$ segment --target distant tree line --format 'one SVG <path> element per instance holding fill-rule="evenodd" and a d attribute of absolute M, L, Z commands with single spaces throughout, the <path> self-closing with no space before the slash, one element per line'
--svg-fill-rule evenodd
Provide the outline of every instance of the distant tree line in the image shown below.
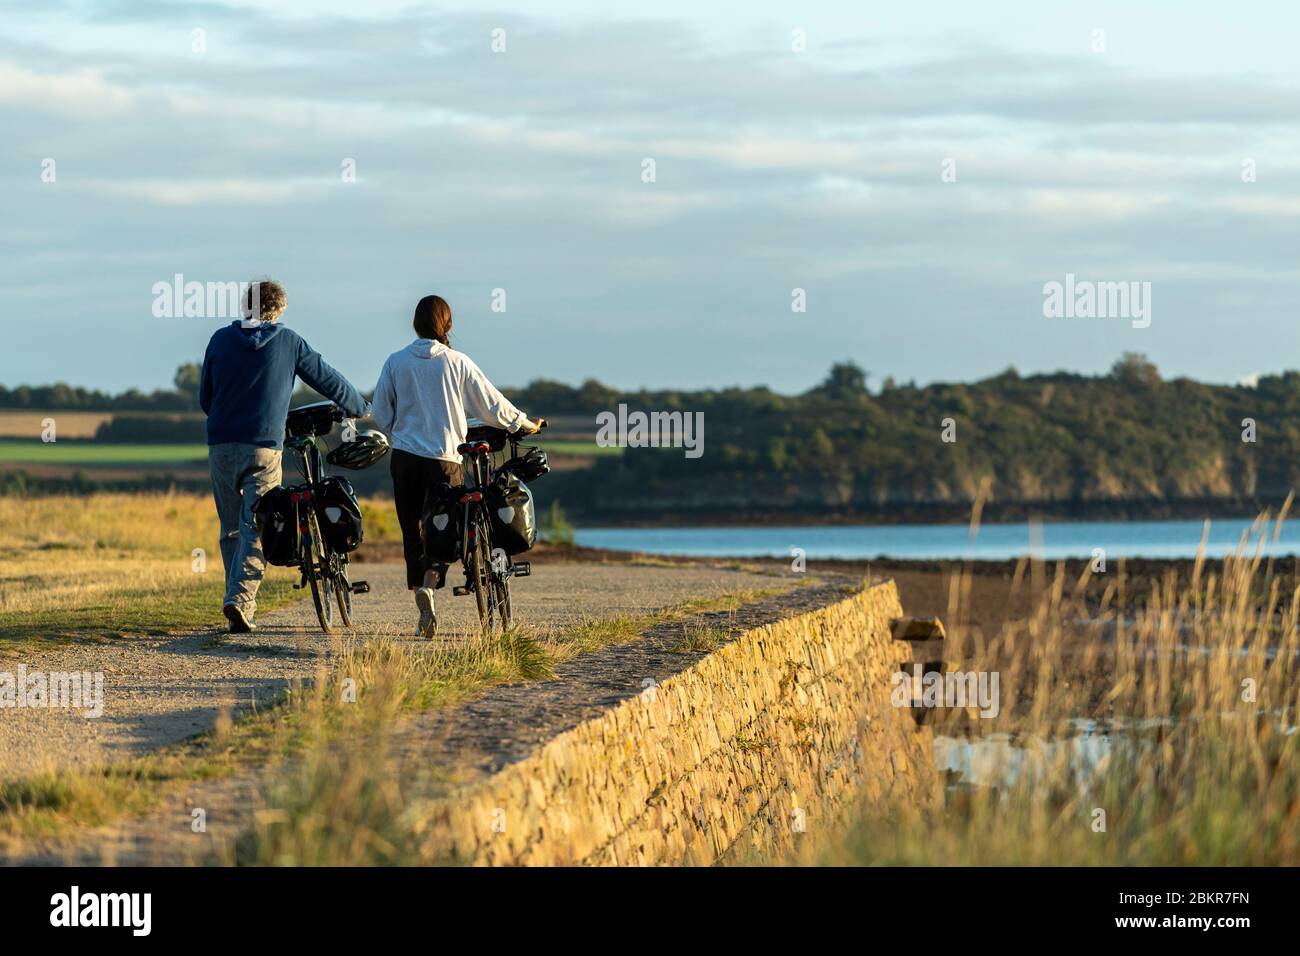
<path fill-rule="evenodd" d="M 178 368 L 174 378 L 174 388 L 144 392 L 133 388 L 117 395 L 61 383 L 34 386 L 20 385 L 10 388 L 0 383 L 0 408 L 41 410 L 136 411 L 186 412 L 198 410 L 198 399 L 200 366 L 195 363 L 186 363 Z"/>
<path fill-rule="evenodd" d="M 868 391 L 866 372 L 849 361 L 835 365 L 820 385 L 798 396 L 779 395 L 765 388 L 698 391 L 644 391 L 616 396 L 631 408 L 704 411 L 705 455 L 689 461 L 679 449 L 628 448 L 619 456 L 598 459 L 590 469 L 549 476 L 550 490 L 579 520 L 630 520 L 675 514 L 685 521 L 743 514 L 854 517 L 958 515 L 986 488 L 994 511 L 1011 503 L 1033 503 L 1057 514 L 1155 513 L 1157 504 L 1224 502 L 1234 513 L 1281 500 L 1300 483 L 1300 372 L 1262 376 L 1255 387 L 1211 385 L 1182 378 L 1164 382 L 1155 366 L 1139 354 L 1126 354 L 1106 375 L 1088 376 L 1064 372 L 1023 377 L 1014 369 L 975 383 L 899 384 L 887 378 L 878 392 Z M 523 391 L 529 411 L 547 412 L 546 403 L 532 400 L 533 385 Z"/>
<path fill-rule="evenodd" d="M 1300 371 L 1264 376 L 1252 387 L 1206 384 L 1183 378 L 1166 381 L 1144 356 L 1127 353 L 1106 375 L 1088 376 L 1066 372 L 1021 376 L 1014 368 L 973 383 L 901 384 L 888 377 L 872 391 L 865 371 L 850 361 L 834 365 L 822 383 L 799 395 L 782 395 L 763 387 L 623 392 L 592 379 L 576 386 L 541 379 L 507 393 L 532 414 L 593 417 L 624 402 L 633 410 L 704 412 L 704 455 L 688 460 L 679 448 L 635 448 L 597 460 L 587 469 L 554 472 L 537 489 L 547 499 L 557 498 L 579 520 L 620 520 L 676 514 L 690 521 L 716 515 L 877 516 L 927 506 L 965 508 L 985 487 L 994 505 L 1016 502 L 1093 506 L 1129 502 L 1150 510 L 1154 503 L 1188 501 L 1277 502 L 1300 483 Z M 113 396 L 68 387 L 0 389 L 0 406 L 176 412 L 195 409 L 197 366 L 178 369 L 174 390 Z M 314 397 L 300 390 L 295 402 Z"/>

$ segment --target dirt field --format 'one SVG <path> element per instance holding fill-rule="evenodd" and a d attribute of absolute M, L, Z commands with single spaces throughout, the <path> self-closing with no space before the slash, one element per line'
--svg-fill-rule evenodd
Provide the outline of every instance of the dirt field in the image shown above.
<path fill-rule="evenodd" d="M 55 421 L 56 437 L 67 438 L 93 438 L 99 425 L 113 418 L 113 412 L 47 411 L 32 411 L 0 410 L 0 438 L 41 439 L 45 420 L 51 418 Z"/>

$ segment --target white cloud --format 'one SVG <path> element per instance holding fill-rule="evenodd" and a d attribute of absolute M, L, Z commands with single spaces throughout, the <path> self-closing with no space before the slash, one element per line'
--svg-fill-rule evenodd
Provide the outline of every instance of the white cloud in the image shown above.
<path fill-rule="evenodd" d="M 131 108 L 136 99 L 135 93 L 127 88 L 106 81 L 98 71 L 88 68 L 59 72 L 39 72 L 0 60 L 0 101 L 21 111 L 44 112 L 90 120 L 103 120 L 122 114 Z"/>
<path fill-rule="evenodd" d="M 231 203 L 260 205 L 320 198 L 330 190 L 357 188 L 357 184 L 342 185 L 339 180 L 313 179 L 286 180 L 218 179 L 119 179 L 88 178 L 71 183 L 73 190 L 84 190 L 111 198 L 139 200 L 166 206 L 182 206 Z"/>
<path fill-rule="evenodd" d="M 74 27 L 0 37 L 0 160 L 29 178 L 6 193 L 8 217 L 20 223 L 0 264 L 0 286 L 42 290 L 36 310 L 81 323 L 86 289 L 123 291 L 104 305 L 130 316 L 144 280 L 177 272 L 284 273 L 315 309 L 323 347 L 334 334 L 363 364 L 383 357 L 392 342 L 353 342 L 343 298 L 358 278 L 375 278 L 395 299 L 446 288 L 471 316 L 484 288 L 511 288 L 511 320 L 550 324 L 534 348 L 500 355 L 495 373 L 508 382 L 539 374 L 653 385 L 665 381 L 751 381 L 772 371 L 775 386 L 798 387 L 845 353 L 882 351 L 872 369 L 902 377 L 969 377 L 971 356 L 988 356 L 987 369 L 1106 365 L 1127 346 L 1093 330 L 1014 324 L 1042 304 L 1024 292 L 1065 271 L 1160 278 L 1164 315 L 1141 345 L 1164 367 L 1198 369 L 1196 323 L 1220 322 L 1227 302 L 1235 315 L 1287 315 L 1300 170 L 1296 90 L 1259 69 L 1248 75 L 1210 76 L 1189 60 L 1182 75 L 1138 76 L 1127 59 L 1002 51 L 996 23 L 980 38 L 836 37 L 834 57 L 820 57 L 826 34 L 797 62 L 787 53 L 788 31 L 741 33 L 720 49 L 681 22 L 617 22 L 511 14 L 509 54 L 494 57 L 487 48 L 488 16 L 387 8 L 381 15 L 286 16 L 268 4 L 244 9 L 138 0 L 106 9 L 63 4 Z M 787 319 L 790 287 L 810 287 L 802 354 L 774 353 L 765 335 Z M 705 345 L 687 351 L 665 337 L 659 311 L 667 279 L 675 318 Z M 48 374 L 99 385 L 110 369 L 140 378 L 128 359 Z M 213 55 L 190 55 L 189 28 L 206 23 Z M 59 159 L 58 185 L 37 183 L 42 156 Z M 0 380 L 41 377 L 27 365 L 0 365 Z M 136 45 L 86 41 L 109 19 L 107 38 L 144 37 Z M 1242 158 L 1258 160 L 1259 183 L 1239 183 Z M 658 183 L 640 182 L 641 158 L 658 160 Z M 355 157 L 360 181 L 343 185 L 339 162 Z M 958 182 L 940 182 L 940 162 L 957 159 Z M 266 209 L 265 228 L 249 233 L 247 220 Z M 1227 349 L 1270 339 L 1257 329 Z"/>

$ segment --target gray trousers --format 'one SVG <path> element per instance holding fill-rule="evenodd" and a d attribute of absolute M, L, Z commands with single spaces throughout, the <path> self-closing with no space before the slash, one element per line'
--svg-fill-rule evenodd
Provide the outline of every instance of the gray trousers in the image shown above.
<path fill-rule="evenodd" d="M 225 605 L 235 604 L 250 618 L 255 609 L 257 591 L 263 577 L 266 563 L 252 509 L 259 497 L 269 489 L 279 486 L 281 479 L 281 450 L 244 443 L 224 443 L 209 446 L 209 465 L 215 503 L 220 525 L 220 548 L 226 575 Z"/>

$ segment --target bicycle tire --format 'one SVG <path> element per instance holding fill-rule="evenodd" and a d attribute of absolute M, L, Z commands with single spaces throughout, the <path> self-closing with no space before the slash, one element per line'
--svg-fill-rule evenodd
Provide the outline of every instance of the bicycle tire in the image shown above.
<path fill-rule="evenodd" d="M 503 632 L 507 631 L 511 626 L 513 618 L 510 590 L 509 576 L 503 573 L 497 573 L 495 569 L 491 572 L 493 585 L 492 584 L 493 601 L 497 617 Z"/>
<path fill-rule="evenodd" d="M 492 550 L 490 534 L 483 534 L 481 539 L 483 543 L 482 548 L 488 570 L 486 594 L 488 603 L 487 610 L 487 628 L 489 635 L 495 634 L 498 628 L 504 633 L 511 625 L 512 611 L 510 600 L 508 575 L 497 571 L 492 559 Z"/>
<path fill-rule="evenodd" d="M 323 555 L 323 540 L 314 514 L 309 514 L 308 519 L 307 544 L 307 575 L 320 628 L 326 633 L 333 633 L 334 600 L 331 591 L 331 579 L 325 560 L 318 560 Z"/>
<path fill-rule="evenodd" d="M 474 592 L 478 609 L 481 629 L 485 635 L 491 636 L 493 632 L 492 623 L 490 554 L 487 549 L 489 543 L 485 533 L 486 522 L 479 516 L 474 519 L 475 523 L 475 545 L 471 556 Z"/>
<path fill-rule="evenodd" d="M 509 593 L 509 581 L 506 575 L 497 571 L 492 558 L 493 551 L 488 524 L 485 518 L 480 534 L 480 538 L 488 570 L 486 595 L 488 600 L 487 617 L 489 635 L 495 634 L 498 629 L 503 633 L 510 627 L 512 617 Z"/>
<path fill-rule="evenodd" d="M 340 614 L 340 622 L 344 628 L 352 629 L 353 625 L 352 616 L 352 595 L 350 582 L 348 576 L 346 562 L 339 558 L 339 566 L 334 579 L 335 594 Z"/>

